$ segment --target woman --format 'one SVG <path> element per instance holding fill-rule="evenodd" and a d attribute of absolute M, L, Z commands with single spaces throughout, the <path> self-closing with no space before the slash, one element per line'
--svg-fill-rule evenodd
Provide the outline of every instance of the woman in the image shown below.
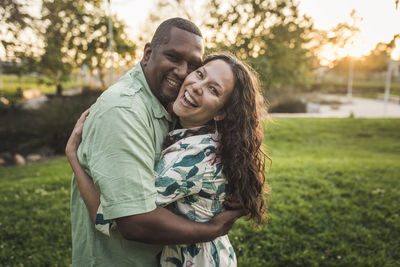
<path fill-rule="evenodd" d="M 210 220 L 214 215 L 222 211 L 225 198 L 235 199 L 248 213 L 248 217 L 259 224 L 265 215 L 264 182 L 265 184 L 263 153 L 261 146 L 262 140 L 262 128 L 260 122 L 260 95 L 257 81 L 251 69 L 229 54 L 210 55 L 204 60 L 204 65 L 187 76 L 173 105 L 173 110 L 179 120 L 178 127 L 170 133 L 166 139 L 161 157 L 155 166 L 156 186 L 158 192 L 157 205 L 168 207 L 174 212 L 192 220 L 203 222 Z M 171 245 L 164 247 L 160 260 L 161 266 L 236 266 L 236 257 L 227 235 L 209 242 L 193 244 Z M 96 220 L 96 228 L 107 234 L 114 227 L 112 222 L 102 220 L 102 214 L 99 196 L 90 178 L 76 160 L 76 152 L 79 145 L 85 115 L 84 113 L 73 130 L 79 135 L 71 135 L 66 148 L 67 155 L 75 174 L 79 189 L 93 220 Z"/>

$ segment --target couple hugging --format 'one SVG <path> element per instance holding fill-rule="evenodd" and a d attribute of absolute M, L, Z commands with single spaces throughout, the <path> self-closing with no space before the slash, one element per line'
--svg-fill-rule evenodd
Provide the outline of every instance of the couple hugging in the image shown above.
<path fill-rule="evenodd" d="M 260 121 L 261 101 L 257 80 L 251 68 L 229 54 L 214 54 L 203 59 L 204 44 L 200 30 L 190 21 L 180 18 L 174 18 L 165 21 L 158 27 L 150 43 L 145 44 L 143 58 L 137 65 L 101 95 L 92 107 L 81 115 L 67 143 L 66 153 L 74 174 L 71 196 L 72 243 L 72 266 L 236 266 L 236 257 L 227 235 L 236 219 L 244 215 L 258 223 L 264 218 L 266 206 L 264 195 L 265 182 L 264 169 L 264 154 L 261 147 L 263 134 Z"/>

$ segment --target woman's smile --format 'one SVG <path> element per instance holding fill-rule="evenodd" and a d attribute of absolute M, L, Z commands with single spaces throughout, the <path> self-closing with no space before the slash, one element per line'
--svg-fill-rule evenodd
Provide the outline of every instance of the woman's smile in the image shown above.
<path fill-rule="evenodd" d="M 173 105 L 173 111 L 179 118 L 181 125 L 185 128 L 189 128 L 201 126 L 214 119 L 218 116 L 223 119 L 223 108 L 233 90 L 234 84 L 234 77 L 230 66 L 222 60 L 215 60 L 210 62 L 189 74 L 184 81 L 181 88 L 177 99 Z"/>

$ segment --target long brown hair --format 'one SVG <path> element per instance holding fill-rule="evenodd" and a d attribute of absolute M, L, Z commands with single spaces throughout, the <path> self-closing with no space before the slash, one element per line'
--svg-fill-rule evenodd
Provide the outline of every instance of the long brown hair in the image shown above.
<path fill-rule="evenodd" d="M 257 77 L 253 69 L 230 54 L 225 53 L 210 55 L 205 59 L 204 64 L 214 60 L 222 60 L 230 66 L 235 78 L 235 83 L 233 91 L 226 103 L 224 109 L 226 116 L 223 120 L 217 122 L 217 127 L 218 131 L 221 135 L 221 141 L 220 155 L 223 166 L 223 172 L 227 178 L 229 183 L 228 188 L 228 196 L 233 200 L 239 202 L 248 213 L 248 218 L 253 219 L 256 223 L 260 223 L 266 214 L 266 203 L 264 194 L 266 194 L 265 163 L 265 156 L 268 157 L 262 150 L 263 131 L 260 119 L 263 99 L 259 91 L 259 86 Z"/>

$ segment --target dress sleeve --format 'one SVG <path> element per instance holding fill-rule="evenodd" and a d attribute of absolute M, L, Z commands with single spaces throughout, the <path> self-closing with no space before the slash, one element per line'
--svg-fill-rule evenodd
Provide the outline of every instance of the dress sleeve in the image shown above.
<path fill-rule="evenodd" d="M 211 146 L 206 147 L 194 144 L 187 146 L 181 143 L 182 149 L 171 153 L 177 153 L 176 157 L 168 157 L 172 159 L 170 162 L 167 158 L 162 164 L 166 168 L 162 173 L 164 174 L 156 178 L 156 188 L 158 193 L 157 198 L 157 205 L 164 206 L 183 198 L 192 195 L 197 194 L 201 191 L 203 183 L 203 178 L 209 171 L 209 165 L 210 155 L 215 147 Z"/>
<path fill-rule="evenodd" d="M 97 230 L 106 235 L 110 237 L 110 230 L 111 226 L 114 222 L 111 220 L 105 220 L 101 203 L 100 204 L 97 211 L 95 225 L 96 230 Z"/>
<path fill-rule="evenodd" d="M 90 152 L 87 156 L 87 161 L 91 176 L 100 193 L 100 198 L 105 219 L 113 219 L 151 211 L 155 209 L 156 191 L 154 184 L 154 174 L 153 170 L 155 161 L 155 149 L 153 133 L 146 115 L 136 113 L 136 111 L 128 108 L 114 107 L 104 113 L 95 120 L 92 126 L 89 130 L 90 146 Z"/>

